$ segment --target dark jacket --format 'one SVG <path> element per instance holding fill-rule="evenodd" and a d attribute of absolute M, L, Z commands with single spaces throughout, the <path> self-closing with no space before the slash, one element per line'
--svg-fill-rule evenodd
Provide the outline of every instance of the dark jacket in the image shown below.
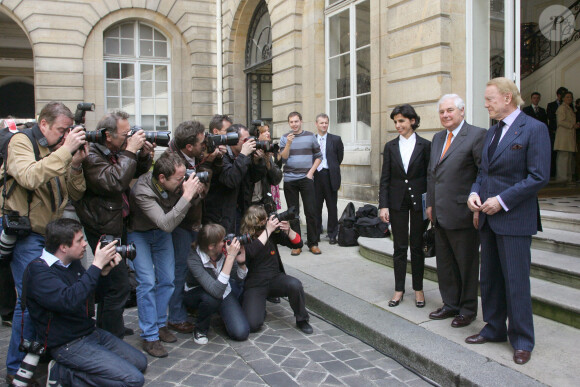
<path fill-rule="evenodd" d="M 106 146 L 94 143 L 90 143 L 89 154 L 83 163 L 83 168 L 87 187 L 84 197 L 73 204 L 83 226 L 95 234 L 110 234 L 118 237 L 122 235 L 123 223 L 122 213 L 123 203 L 123 192 L 129 198 L 131 181 L 149 170 L 152 163 L 152 157 L 139 157 L 130 151 L 121 151 L 116 157 L 116 162 L 112 162 L 114 156 Z"/>
<path fill-rule="evenodd" d="M 340 166 L 342 162 L 344 155 L 344 146 L 340 136 L 329 133 L 327 133 L 326 150 L 326 156 L 329 169 L 329 172 L 331 187 L 333 191 L 339 191 L 341 184 L 341 179 Z"/>
<path fill-rule="evenodd" d="M 271 192 L 271 185 L 278 185 L 282 179 L 283 175 L 282 171 L 272 158 L 270 158 L 270 168 L 266 168 L 266 161 L 261 158 L 258 165 L 254 164 L 250 167 L 250 181 L 258 179 L 255 183 L 244 186 L 243 202 L 241 206 L 239 202 L 238 205 L 240 207 L 243 213 L 248 209 L 252 202 L 253 191 L 256 184 L 261 184 L 262 200 L 267 193 Z"/>
<path fill-rule="evenodd" d="M 547 114 L 548 126 L 550 133 L 555 133 L 557 129 L 557 123 L 556 112 L 560 105 L 557 100 L 548 103 L 546 111 Z"/>
<path fill-rule="evenodd" d="M 416 134 L 416 144 L 411 156 L 407 173 L 405 172 L 401 155 L 399 148 L 399 137 L 387 142 L 384 148 L 382 171 L 380 180 L 379 201 L 379 208 L 386 208 L 400 210 L 407 192 L 409 193 L 413 202 L 413 207 L 416 212 L 422 209 L 422 199 L 421 195 L 427 191 L 427 174 L 430 157 L 431 142 Z"/>
<path fill-rule="evenodd" d="M 532 117 L 542 122 L 547 125 L 548 125 L 548 119 L 546 110 L 544 108 L 538 107 L 538 111 L 537 115 L 532 105 L 530 105 L 523 108 L 523 112 Z"/>

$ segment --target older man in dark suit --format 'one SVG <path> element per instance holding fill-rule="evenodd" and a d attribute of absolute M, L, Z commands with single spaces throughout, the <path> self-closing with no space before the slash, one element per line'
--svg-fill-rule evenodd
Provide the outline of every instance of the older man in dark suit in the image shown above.
<path fill-rule="evenodd" d="M 451 326 L 457 328 L 469 325 L 476 317 L 478 304 L 479 242 L 478 230 L 474 225 L 474 215 L 469 209 L 466 202 L 471 186 L 475 182 L 481 159 L 481 154 L 486 131 L 482 128 L 470 125 L 464 121 L 465 110 L 464 102 L 457 94 L 446 94 L 439 101 L 439 117 L 444 130 L 434 135 L 427 180 L 426 212 L 432 223 L 436 225 L 436 252 L 438 280 L 443 306 L 428 315 L 432 319 L 443 319 L 454 316 Z"/>
<path fill-rule="evenodd" d="M 533 92 L 531 95 L 531 105 L 524 107 L 523 112 L 532 117 L 538 120 L 548 126 L 548 119 L 547 114 L 545 109 L 539 106 L 539 103 L 541 99 L 541 94 L 538 92 Z"/>
<path fill-rule="evenodd" d="M 531 238 L 540 227 L 537 192 L 549 182 L 550 149 L 547 130 L 544 124 L 522 113 L 518 108 L 523 102 L 516 85 L 508 78 L 495 78 L 488 82 L 485 93 L 485 106 L 488 110 L 490 118 L 499 121 L 488 131 L 484 144 L 480 169 L 468 200 L 468 206 L 474 212 L 480 212 L 479 224 L 481 243 L 481 272 L 480 276 L 483 317 L 487 325 L 477 334 L 466 338 L 467 344 L 479 344 L 504 341 L 508 338 L 514 350 L 513 360 L 517 364 L 524 364 L 530 359 L 534 344 L 534 333 L 530 284 Z M 509 327 L 505 326 L 508 319 Z"/>
<path fill-rule="evenodd" d="M 316 198 L 317 224 L 319 234 L 322 233 L 322 214 L 323 204 L 325 201 L 328 213 L 327 232 L 331 244 L 337 244 L 336 238 L 338 233 L 337 198 L 341 182 L 340 164 L 342 163 L 344 152 L 344 147 L 340 136 L 328 133 L 329 121 L 328 115 L 321 113 L 316 117 L 317 139 L 319 143 L 323 158 L 314 175 L 314 181 Z"/>

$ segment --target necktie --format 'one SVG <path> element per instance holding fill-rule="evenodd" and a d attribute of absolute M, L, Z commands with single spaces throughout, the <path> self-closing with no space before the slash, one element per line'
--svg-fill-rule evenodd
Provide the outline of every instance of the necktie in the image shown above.
<path fill-rule="evenodd" d="M 494 133 L 494 137 L 488 149 L 488 158 L 490 161 L 499 143 L 502 132 L 503 127 L 505 126 L 505 122 L 501 121 L 500 121 L 497 126 Z"/>
<path fill-rule="evenodd" d="M 319 136 L 319 143 L 321 152 L 323 156 L 323 161 L 325 158 L 325 142 L 323 139 L 323 137 Z M 317 171 L 321 171 L 323 169 L 322 164 L 322 163 L 318 166 Z"/>
<path fill-rule="evenodd" d="M 446 144 L 440 159 L 441 160 L 447 151 L 451 143 L 453 136 L 452 132 L 449 132 L 447 138 Z"/>
<path fill-rule="evenodd" d="M 539 110 L 538 106 L 537 105 L 534 109 L 536 116 L 538 114 Z"/>

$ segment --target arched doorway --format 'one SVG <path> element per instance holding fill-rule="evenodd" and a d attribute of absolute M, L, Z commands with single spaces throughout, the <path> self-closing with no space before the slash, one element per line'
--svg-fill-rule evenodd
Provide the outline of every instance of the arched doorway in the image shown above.
<path fill-rule="evenodd" d="M 258 5 L 253 15 L 248 34 L 245 55 L 245 67 L 244 71 L 246 75 L 247 89 L 247 110 L 248 128 L 253 120 L 259 120 L 271 122 L 273 117 L 272 110 L 272 39 L 270 17 L 268 11 L 266 2 L 262 0 Z"/>
<path fill-rule="evenodd" d="M 35 113 L 33 51 L 27 35 L 18 24 L 7 15 L 0 11 L 0 118 L 11 116 L 26 119 L 34 118 Z"/>

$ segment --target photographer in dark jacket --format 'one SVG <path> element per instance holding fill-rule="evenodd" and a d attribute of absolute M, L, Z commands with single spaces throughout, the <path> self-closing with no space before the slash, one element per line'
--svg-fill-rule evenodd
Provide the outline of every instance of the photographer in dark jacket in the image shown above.
<path fill-rule="evenodd" d="M 154 145 L 146 141 L 144 132 L 140 130 L 128 137 L 131 131 L 128 113 L 121 111 L 116 111 L 103 117 L 97 125 L 97 130 L 105 129 L 105 144 L 91 143 L 88 156 L 83 163 L 83 168 L 87 187 L 84 197 L 75 203 L 75 208 L 80 220 L 84 227 L 86 236 L 90 246 L 94 250 L 101 235 L 106 234 L 121 238 L 126 243 L 126 228 L 129 212 L 129 200 L 130 184 L 133 179 L 148 171 L 152 163 L 151 153 Z M 126 334 L 123 322 L 123 310 L 130 291 L 126 264 L 123 260 L 111 273 L 108 277 L 110 284 L 107 291 L 99 301 L 97 316 L 97 326 L 121 338 Z"/>

